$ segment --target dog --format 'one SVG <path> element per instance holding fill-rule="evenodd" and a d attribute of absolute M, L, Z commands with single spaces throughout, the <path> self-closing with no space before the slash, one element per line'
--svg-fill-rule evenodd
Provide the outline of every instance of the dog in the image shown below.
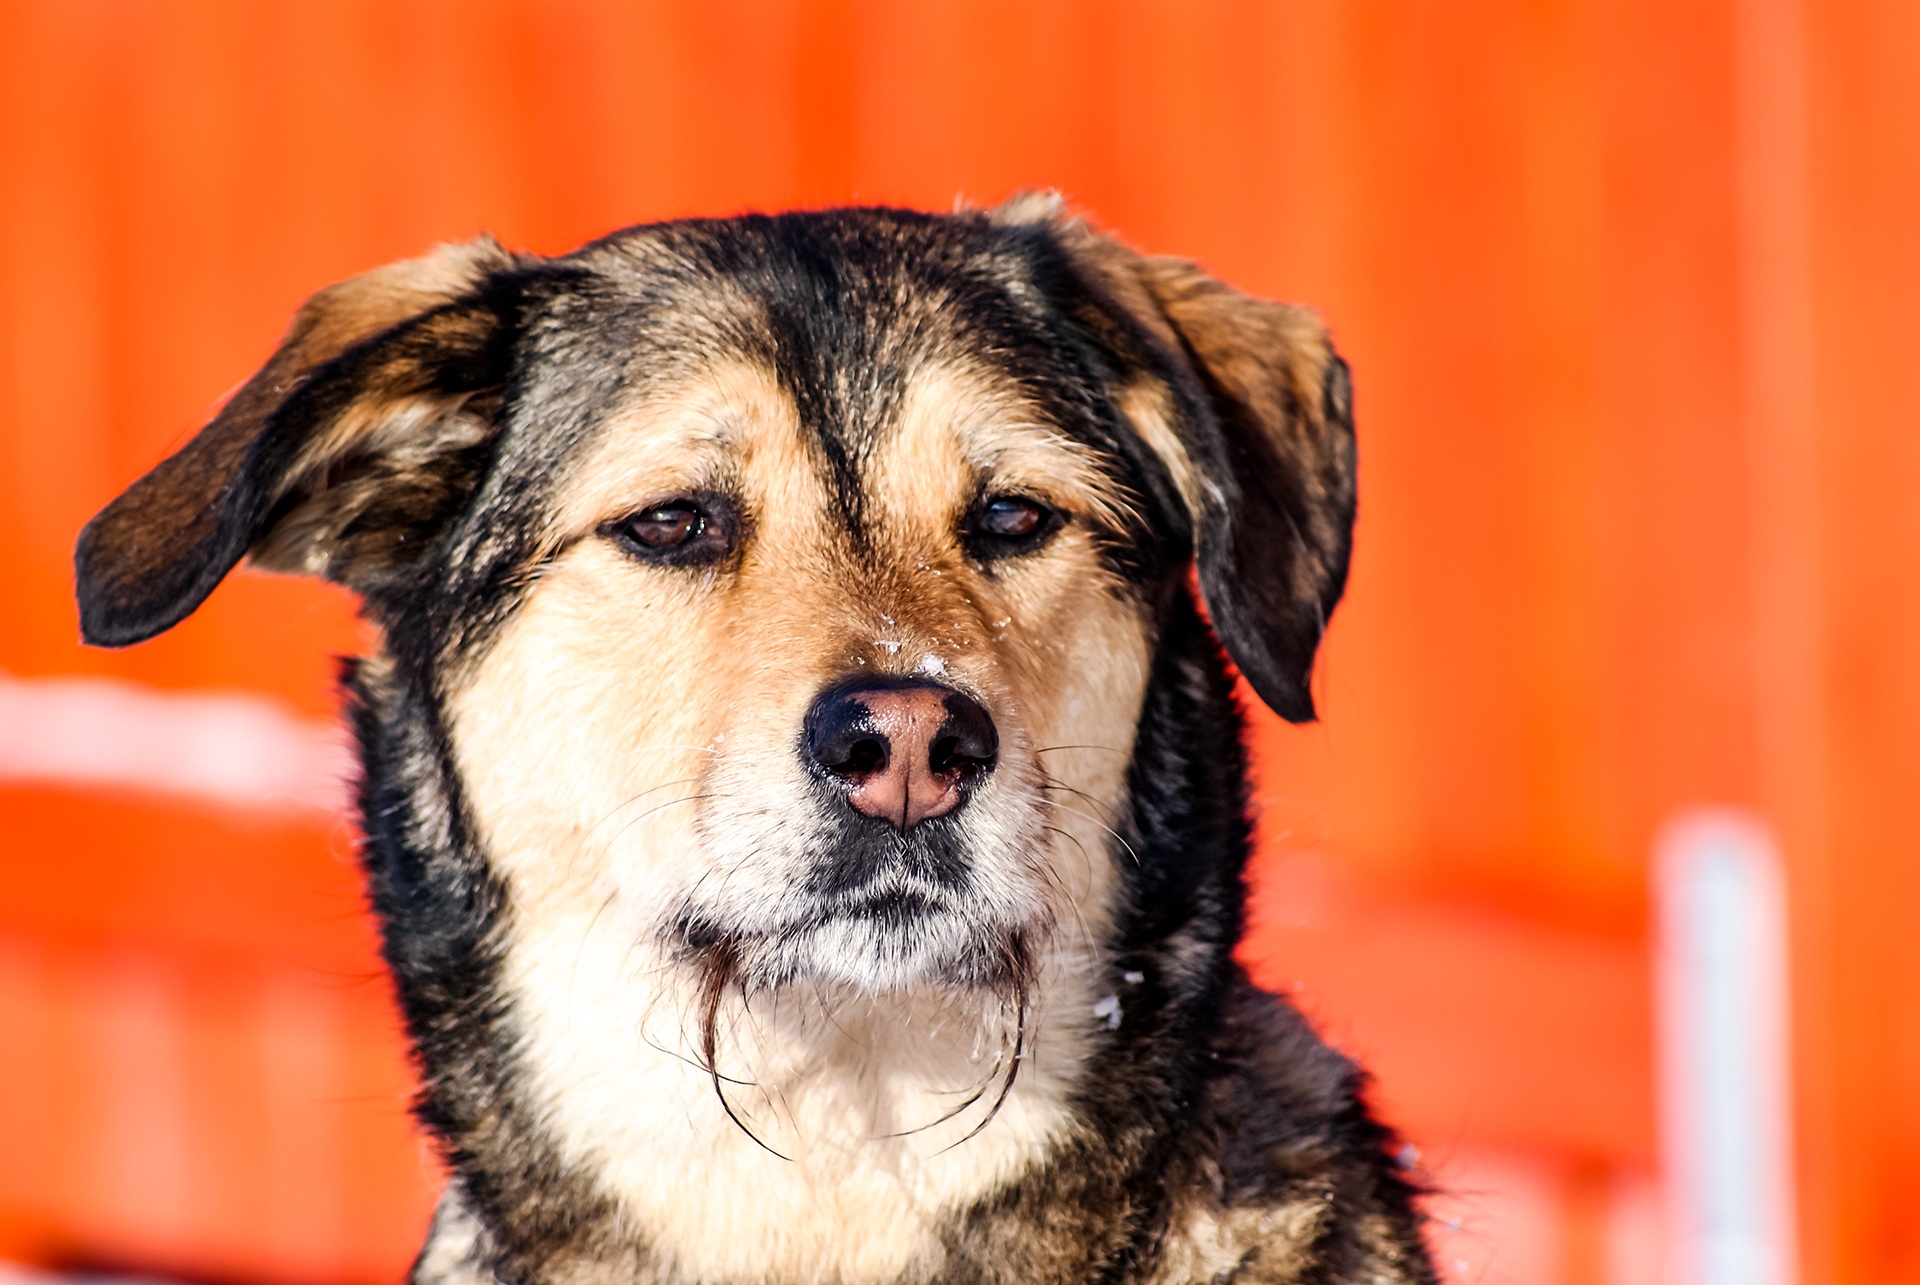
<path fill-rule="evenodd" d="M 1247 766 L 1230 665 L 1283 718 L 1310 720 L 1313 657 L 1346 577 L 1356 486 L 1349 372 L 1312 313 L 1239 294 L 1184 261 L 1140 255 L 1044 195 L 946 215 L 863 208 L 640 225 L 551 259 L 477 240 L 335 284 L 304 305 L 279 349 L 204 430 L 90 521 L 75 552 L 82 633 L 99 646 L 136 644 L 183 620 L 238 562 L 323 577 L 357 591 L 379 644 L 343 676 L 360 748 L 364 872 L 423 1083 L 416 1109 L 452 1174 L 411 1278 L 420 1284 L 1034 1282 L 1431 1282 L 1417 1188 L 1364 1099 L 1364 1075 L 1236 964 L 1250 836 Z"/>

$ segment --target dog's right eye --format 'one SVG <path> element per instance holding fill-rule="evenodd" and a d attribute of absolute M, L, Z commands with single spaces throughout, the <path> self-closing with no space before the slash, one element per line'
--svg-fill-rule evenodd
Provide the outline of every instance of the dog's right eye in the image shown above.
<path fill-rule="evenodd" d="M 1025 495 L 993 494 L 980 501 L 963 526 L 962 537 L 971 555 L 983 563 L 1028 553 L 1040 547 L 1064 523 L 1063 514 Z"/>
<path fill-rule="evenodd" d="M 650 505 L 602 528 L 603 533 L 632 555 L 650 562 L 680 565 L 710 562 L 725 556 L 734 546 L 734 524 L 730 508 L 714 500 L 677 497 Z"/>

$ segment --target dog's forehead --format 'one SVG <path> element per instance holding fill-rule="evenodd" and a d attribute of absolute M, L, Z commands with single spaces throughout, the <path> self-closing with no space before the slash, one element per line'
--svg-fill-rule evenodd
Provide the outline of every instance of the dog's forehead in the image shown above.
<path fill-rule="evenodd" d="M 1049 332 L 1056 320 L 1022 256 L 976 227 L 934 219 L 895 219 L 862 212 L 644 228 L 581 254 L 585 277 L 552 304 L 531 337 L 536 376 L 527 383 L 529 401 L 576 402 L 572 416 L 532 411 L 536 422 L 592 421 L 592 432 L 575 433 L 585 470 L 574 491 L 617 492 L 632 474 L 686 472 L 686 482 L 720 484 L 719 459 L 743 457 L 818 474 L 852 528 L 862 524 L 861 506 L 887 478 L 932 496 L 932 481 L 1005 468 L 1083 491 L 1097 488 L 1100 469 L 1087 426 L 1089 377 Z"/>
<path fill-rule="evenodd" d="M 1046 309 L 1042 293 L 1032 288 L 1031 250 L 968 221 L 896 216 L 876 211 L 849 211 L 672 225 L 637 231 L 586 254 L 582 260 L 610 286 L 608 298 L 647 320 L 646 347 L 686 352 L 715 340 L 772 364 L 811 418 L 844 420 L 842 431 L 856 431 L 864 418 L 848 397 L 884 412 L 891 375 L 933 352 L 967 347 L 988 349 L 1031 338 Z"/>

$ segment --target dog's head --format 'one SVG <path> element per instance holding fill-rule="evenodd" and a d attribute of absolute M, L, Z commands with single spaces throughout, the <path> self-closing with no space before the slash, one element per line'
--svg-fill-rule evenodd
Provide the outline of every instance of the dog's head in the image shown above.
<path fill-rule="evenodd" d="M 716 961 L 749 989 L 802 981 L 864 990 L 1005 984 L 1059 922 L 1098 935 L 1115 910 L 1116 825 L 1160 620 L 1192 569 L 1214 628 L 1256 693 L 1288 719 L 1311 718 L 1311 660 L 1346 573 L 1354 465 L 1345 369 L 1309 313 L 1237 295 L 1185 262 L 1139 256 L 1038 199 L 944 217 L 866 210 L 639 227 L 552 261 L 513 255 L 484 240 L 346 281 L 308 303 L 278 353 L 199 436 L 101 512 L 80 539 L 77 580 L 86 639 L 121 646 L 169 629 L 239 561 L 323 576 L 358 590 L 384 639 L 381 680 L 422 693 L 437 717 L 465 817 L 527 923 L 610 915 L 682 955 Z"/>

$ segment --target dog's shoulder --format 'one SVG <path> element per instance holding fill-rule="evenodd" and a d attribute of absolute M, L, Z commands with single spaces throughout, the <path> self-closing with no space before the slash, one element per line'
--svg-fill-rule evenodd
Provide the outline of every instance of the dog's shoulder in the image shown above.
<path fill-rule="evenodd" d="M 1367 1122 L 1361 1102 L 1367 1079 L 1358 1066 L 1322 1040 L 1298 1009 L 1286 1000 L 1256 986 L 1241 968 L 1234 967 L 1224 986 L 1218 1025 L 1208 1054 L 1211 1068 L 1204 1110 L 1221 1148 L 1219 1155 L 1228 1189 L 1256 1196 L 1275 1183 L 1310 1177 L 1328 1155 L 1359 1139 L 1348 1134 L 1347 1127 L 1358 1122 L 1384 1138 L 1384 1131 Z"/>
<path fill-rule="evenodd" d="M 1320 1039 L 1300 1012 L 1285 1000 L 1260 989 L 1236 966 L 1225 988 L 1195 1135 L 1197 1180 L 1190 1199 L 1173 1215 L 1156 1280 L 1167 1285 L 1209 1282 L 1364 1282 L 1394 1285 L 1432 1280 L 1419 1237 L 1418 1191 L 1397 1161 L 1398 1139 L 1366 1111 L 1364 1071 Z"/>

